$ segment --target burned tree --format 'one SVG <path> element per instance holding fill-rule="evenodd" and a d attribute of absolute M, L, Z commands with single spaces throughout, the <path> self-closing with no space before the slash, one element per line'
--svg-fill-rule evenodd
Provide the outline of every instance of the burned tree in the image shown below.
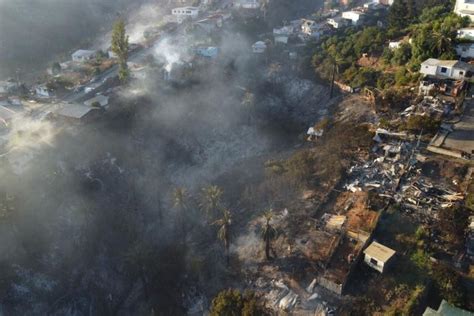
<path fill-rule="evenodd" d="M 200 207 L 205 213 L 208 219 L 212 220 L 217 214 L 217 212 L 221 203 L 221 197 L 223 193 L 222 189 L 215 185 L 211 185 L 202 189 Z"/>
<path fill-rule="evenodd" d="M 273 216 L 273 214 L 272 210 L 267 210 L 269 211 L 264 212 L 265 225 L 263 226 L 261 235 L 265 245 L 265 252 L 266 260 L 270 260 L 271 258 L 270 254 L 271 246 L 271 242 L 276 238 L 277 234 L 277 233 L 276 229 L 272 226 L 271 226 L 270 222 Z"/>
<path fill-rule="evenodd" d="M 232 221 L 232 217 L 230 211 L 226 209 L 223 210 L 222 218 L 219 219 L 214 222 L 213 225 L 217 225 L 219 227 L 217 235 L 218 239 L 222 241 L 224 245 L 227 265 L 228 263 L 229 265 L 229 254 L 230 240 L 231 236 L 230 231 Z"/>

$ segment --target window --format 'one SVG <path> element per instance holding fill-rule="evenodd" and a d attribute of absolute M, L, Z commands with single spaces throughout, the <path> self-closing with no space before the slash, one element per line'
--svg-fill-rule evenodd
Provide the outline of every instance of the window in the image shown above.
<path fill-rule="evenodd" d="M 443 73 L 447 73 L 447 68 L 445 67 L 441 67 L 441 68 L 440 72 Z"/>
<path fill-rule="evenodd" d="M 378 265 L 378 261 L 376 259 L 372 258 L 371 257 L 370 262 L 371 264 Z"/>

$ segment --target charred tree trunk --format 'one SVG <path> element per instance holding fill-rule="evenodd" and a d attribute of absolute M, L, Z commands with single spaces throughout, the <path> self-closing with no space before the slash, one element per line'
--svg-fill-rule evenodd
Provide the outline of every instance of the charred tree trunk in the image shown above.
<path fill-rule="evenodd" d="M 266 260 L 271 260 L 270 251 L 270 240 L 267 238 L 265 241 L 265 252 Z"/>

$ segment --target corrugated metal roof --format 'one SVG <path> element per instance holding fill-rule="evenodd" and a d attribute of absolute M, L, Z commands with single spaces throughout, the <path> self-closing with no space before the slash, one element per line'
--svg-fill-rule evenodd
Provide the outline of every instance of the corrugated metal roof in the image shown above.
<path fill-rule="evenodd" d="M 66 117 L 76 118 L 79 119 L 83 117 L 87 114 L 95 109 L 84 105 L 70 104 L 71 105 L 66 105 L 59 109 L 59 110 L 55 111 L 55 114 L 60 115 Z"/>

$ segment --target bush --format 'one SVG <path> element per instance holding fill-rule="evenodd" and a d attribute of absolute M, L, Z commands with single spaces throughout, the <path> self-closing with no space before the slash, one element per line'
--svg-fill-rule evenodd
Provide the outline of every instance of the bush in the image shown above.
<path fill-rule="evenodd" d="M 426 116 L 417 115 L 413 115 L 411 116 L 410 116 L 406 123 L 405 128 L 408 130 L 416 132 L 425 131 L 423 132 L 433 133 L 437 131 L 440 125 L 440 121 L 436 119 Z"/>
<path fill-rule="evenodd" d="M 237 316 L 270 315 L 261 303 L 255 293 L 247 291 L 243 294 L 237 289 L 228 289 L 220 292 L 212 301 L 210 312 L 210 316 Z"/>

